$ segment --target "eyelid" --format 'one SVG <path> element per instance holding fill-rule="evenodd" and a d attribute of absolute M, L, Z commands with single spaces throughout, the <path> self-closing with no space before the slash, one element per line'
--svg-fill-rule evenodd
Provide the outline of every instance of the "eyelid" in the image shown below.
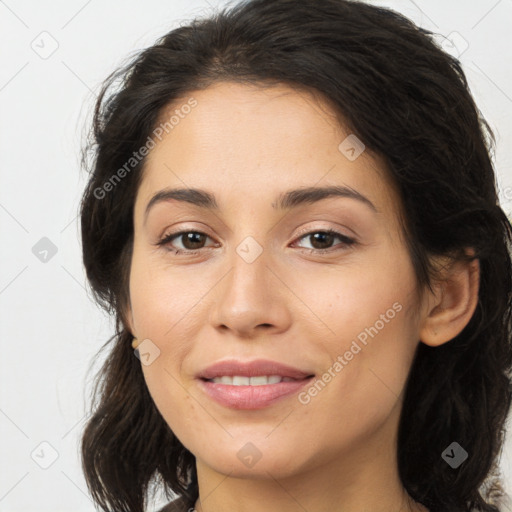
<path fill-rule="evenodd" d="M 187 221 L 183 221 L 171 225 L 166 227 L 162 230 L 160 232 L 158 239 L 161 239 L 166 236 L 172 234 L 177 234 L 183 232 L 201 232 L 213 238 L 209 233 L 209 228 L 204 224 L 200 222 L 196 223 L 200 225 L 200 227 L 187 225 Z M 175 228 L 178 223 L 179 227 Z"/>
<path fill-rule="evenodd" d="M 352 239 L 357 240 L 359 237 L 355 232 L 348 228 L 343 228 L 340 226 L 312 226 L 310 225 L 302 229 L 302 227 L 296 235 L 295 234 L 295 239 L 300 238 L 300 236 L 304 234 L 308 234 L 313 232 L 328 231 L 335 231 L 339 233 L 339 235 Z M 350 231 L 350 234 L 344 233 L 343 230 Z"/>

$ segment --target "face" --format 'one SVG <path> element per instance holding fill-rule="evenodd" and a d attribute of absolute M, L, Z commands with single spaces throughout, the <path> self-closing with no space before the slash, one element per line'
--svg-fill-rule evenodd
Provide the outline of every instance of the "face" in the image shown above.
<path fill-rule="evenodd" d="M 401 406 L 400 398 L 419 339 L 415 312 L 416 280 L 398 221 L 399 199 L 379 163 L 349 139 L 327 106 L 308 94 L 282 86 L 266 89 L 226 82 L 195 92 L 173 105 L 162 119 L 166 120 L 177 110 L 182 113 L 149 153 L 134 209 L 134 245 L 130 277 L 129 329 L 142 343 L 142 371 L 153 400 L 170 428 L 201 464 L 225 474 L 256 477 L 270 474 L 282 477 L 360 455 L 378 441 L 391 443 Z M 311 187 L 338 190 L 338 194 L 291 195 L 287 192 Z M 211 195 L 216 208 L 197 193 L 189 193 L 196 188 Z M 186 194 L 154 195 L 173 189 L 187 189 Z M 194 108 L 180 108 L 192 99 Z"/>

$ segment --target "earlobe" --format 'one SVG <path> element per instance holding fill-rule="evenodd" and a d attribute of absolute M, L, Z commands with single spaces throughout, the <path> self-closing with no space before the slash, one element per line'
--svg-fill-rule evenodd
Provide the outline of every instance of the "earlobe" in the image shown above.
<path fill-rule="evenodd" d="M 451 340 L 461 333 L 472 317 L 478 303 L 480 276 L 480 267 L 478 258 L 471 261 L 458 261 L 453 263 L 443 272 L 444 276 L 436 285 L 437 290 L 434 296 L 430 295 L 430 300 L 420 333 L 420 340 L 430 346 L 438 346 Z"/>

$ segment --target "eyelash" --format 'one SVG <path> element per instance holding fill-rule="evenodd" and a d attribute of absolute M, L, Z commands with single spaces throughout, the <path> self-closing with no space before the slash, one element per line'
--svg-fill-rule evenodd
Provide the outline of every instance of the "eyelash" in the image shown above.
<path fill-rule="evenodd" d="M 304 233 L 299 236 L 298 240 L 314 234 L 320 233 L 334 236 L 342 240 L 342 245 L 349 247 L 357 243 L 355 240 L 331 229 L 324 230 L 315 230 Z M 207 234 L 200 231 L 190 230 L 186 230 L 165 235 L 160 241 L 155 244 L 158 246 L 166 246 L 174 239 L 185 234 L 192 233 L 204 235 L 210 238 Z M 199 253 L 204 248 L 192 250 L 184 249 L 174 249 L 170 248 L 169 250 L 175 255 L 183 254 L 188 255 L 194 255 Z M 337 250 L 337 249 L 331 247 L 326 249 L 318 249 L 300 248 L 300 249 L 309 253 L 323 254 Z"/>

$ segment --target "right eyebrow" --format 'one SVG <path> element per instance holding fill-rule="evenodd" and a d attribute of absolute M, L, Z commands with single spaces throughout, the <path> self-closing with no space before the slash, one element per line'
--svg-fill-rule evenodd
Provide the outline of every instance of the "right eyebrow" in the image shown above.
<path fill-rule="evenodd" d="M 207 191 L 199 189 L 185 188 L 166 188 L 159 191 L 152 196 L 145 209 L 144 224 L 152 207 L 161 202 L 176 201 L 189 203 L 199 207 L 218 211 L 219 208 L 214 195 Z"/>

